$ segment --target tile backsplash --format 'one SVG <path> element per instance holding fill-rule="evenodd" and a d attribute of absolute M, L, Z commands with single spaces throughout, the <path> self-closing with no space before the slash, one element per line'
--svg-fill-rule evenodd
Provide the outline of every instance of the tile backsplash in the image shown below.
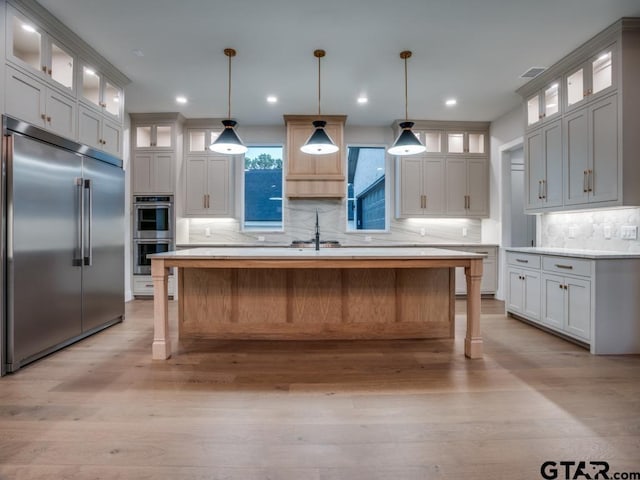
<path fill-rule="evenodd" d="M 541 247 L 553 247 L 627 252 L 640 253 L 640 240 L 623 240 L 621 236 L 622 226 L 640 226 L 640 208 L 622 208 L 618 209 L 595 210 L 578 212 L 545 214 L 541 216 Z"/>
<path fill-rule="evenodd" d="M 264 243 L 288 243 L 294 240 L 309 240 L 315 235 L 315 214 L 317 208 L 322 240 L 336 240 L 345 245 L 354 244 L 391 245 L 401 243 L 481 243 L 481 220 L 469 219 L 390 219 L 389 232 L 373 231 L 346 232 L 346 205 L 344 200 L 285 200 L 284 213 L 284 232 L 242 231 L 239 219 L 210 219 L 206 218 L 190 219 L 179 223 L 189 232 L 179 232 L 177 243 L 257 243 L 259 237 L 264 237 Z"/>

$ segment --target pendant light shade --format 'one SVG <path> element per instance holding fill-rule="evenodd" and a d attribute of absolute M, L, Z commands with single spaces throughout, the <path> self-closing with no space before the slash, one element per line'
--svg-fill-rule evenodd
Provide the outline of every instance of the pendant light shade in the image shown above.
<path fill-rule="evenodd" d="M 313 154 L 317 155 L 333 153 L 337 152 L 340 149 L 333 142 L 326 132 L 324 128 L 327 125 L 325 121 L 318 120 L 311 123 L 316 128 L 305 144 L 301 147 L 301 151 L 308 154 Z"/>
<path fill-rule="evenodd" d="M 421 153 L 426 151 L 426 147 L 419 141 L 411 129 L 415 123 L 408 121 L 408 93 L 407 70 L 407 59 L 411 57 L 412 53 L 411 51 L 402 51 L 400 54 L 400 58 L 404 60 L 405 94 L 405 121 L 399 124 L 401 131 L 391 147 L 386 151 L 392 155 L 411 155 Z"/>
<path fill-rule="evenodd" d="M 317 120 L 312 123 L 315 128 L 314 132 L 310 136 L 300 150 L 304 153 L 315 155 L 323 155 L 337 152 L 339 148 L 333 141 L 324 129 L 326 122 L 321 120 Z M 314 55 L 318 60 L 318 116 L 321 115 L 320 103 L 321 99 L 320 66 L 320 59 L 326 55 L 325 50 L 315 50 Z"/>
<path fill-rule="evenodd" d="M 242 142 L 235 131 L 234 127 L 238 123 L 231 119 L 231 58 L 237 54 L 236 50 L 230 48 L 226 48 L 223 53 L 229 58 L 228 67 L 228 114 L 227 119 L 223 120 L 224 129 L 214 142 L 209 147 L 212 151 L 223 154 L 228 154 L 233 155 L 246 153 L 248 149 Z"/>

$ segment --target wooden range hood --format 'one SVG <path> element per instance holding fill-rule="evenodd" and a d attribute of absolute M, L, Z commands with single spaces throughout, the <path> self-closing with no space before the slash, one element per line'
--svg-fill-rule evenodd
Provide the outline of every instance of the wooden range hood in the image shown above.
<path fill-rule="evenodd" d="M 345 149 L 344 142 L 344 125 L 346 121 L 346 115 L 284 115 L 287 139 L 286 148 L 286 197 L 291 198 L 331 198 L 335 199 L 344 198 L 346 194 L 346 189 L 344 167 Z M 300 149 L 314 130 L 312 123 L 315 120 L 323 120 L 327 122 L 325 130 L 339 148 L 338 152 L 325 155 L 312 155 L 303 153 Z"/>

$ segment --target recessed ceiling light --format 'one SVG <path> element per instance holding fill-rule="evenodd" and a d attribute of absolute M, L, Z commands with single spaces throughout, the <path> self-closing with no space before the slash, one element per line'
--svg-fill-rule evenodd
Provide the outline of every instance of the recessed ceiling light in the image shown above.
<path fill-rule="evenodd" d="M 177 101 L 175 102 L 182 104 L 186 104 L 188 100 L 187 99 L 185 96 L 177 96 L 175 100 Z"/>
<path fill-rule="evenodd" d="M 277 97 L 273 95 L 268 95 L 266 99 L 268 103 L 277 103 L 278 99 Z"/>
<path fill-rule="evenodd" d="M 132 51 L 133 55 L 137 56 L 138 57 L 142 57 L 144 56 L 144 52 L 140 49 L 135 49 L 133 50 Z"/>
<path fill-rule="evenodd" d="M 457 100 L 452 98 L 453 99 L 447 99 L 445 102 L 446 105 L 449 106 L 453 106 L 457 104 Z"/>
<path fill-rule="evenodd" d="M 357 102 L 360 104 L 364 104 L 368 103 L 368 98 L 366 96 L 362 95 L 363 96 L 358 97 Z"/>
<path fill-rule="evenodd" d="M 36 31 L 35 27 L 31 26 L 33 25 L 26 24 L 22 24 L 22 29 L 30 33 L 35 33 Z"/>

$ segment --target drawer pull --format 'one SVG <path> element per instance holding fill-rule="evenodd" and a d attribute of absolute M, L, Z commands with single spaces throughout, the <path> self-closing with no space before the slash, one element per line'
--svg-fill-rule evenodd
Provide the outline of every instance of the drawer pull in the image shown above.
<path fill-rule="evenodd" d="M 487 251 L 479 251 L 475 253 L 479 254 L 483 254 L 487 255 L 490 253 Z"/>
<path fill-rule="evenodd" d="M 528 260 L 524 259 L 521 259 L 517 258 L 516 261 L 520 263 L 528 263 Z"/>
<path fill-rule="evenodd" d="M 569 265 L 557 264 L 555 264 L 555 267 L 563 269 L 569 269 L 569 270 L 573 269 L 573 266 Z"/>
<path fill-rule="evenodd" d="M 153 284 L 145 284 L 145 287 L 153 287 Z"/>

